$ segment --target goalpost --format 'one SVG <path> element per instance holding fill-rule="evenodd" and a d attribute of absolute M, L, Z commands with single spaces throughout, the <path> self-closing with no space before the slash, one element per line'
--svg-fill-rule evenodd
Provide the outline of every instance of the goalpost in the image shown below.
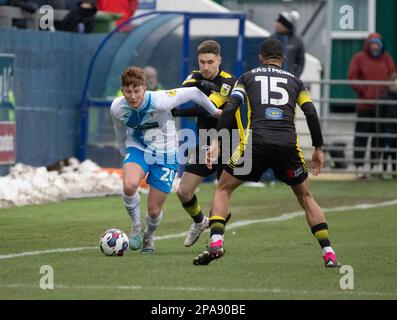
<path fill-rule="evenodd" d="M 223 13 L 199 13 L 189 12 L 167 11 L 153 11 L 132 17 L 118 26 L 107 35 L 98 46 L 90 62 L 83 89 L 81 105 L 80 140 L 79 157 L 80 161 L 86 160 L 88 142 L 89 128 L 89 112 L 91 107 L 100 108 L 108 108 L 112 105 L 110 100 L 93 98 L 89 92 L 91 84 L 93 80 L 93 71 L 98 59 L 98 57 L 105 47 L 120 29 L 134 20 L 145 17 L 155 15 L 178 15 L 183 17 L 183 28 L 182 61 L 181 82 L 186 78 L 189 72 L 190 36 L 190 21 L 193 19 L 236 19 L 239 21 L 237 41 L 237 48 L 236 59 L 234 69 L 234 73 L 237 77 L 243 73 L 243 51 L 245 24 L 245 14 L 237 12 Z M 187 119 L 181 118 L 181 125 L 183 129 L 186 125 Z"/>

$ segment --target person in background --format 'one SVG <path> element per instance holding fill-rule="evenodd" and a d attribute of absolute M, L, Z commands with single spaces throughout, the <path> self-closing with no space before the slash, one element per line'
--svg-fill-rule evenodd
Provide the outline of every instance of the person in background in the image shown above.
<path fill-rule="evenodd" d="M 145 76 L 147 90 L 152 91 L 154 91 L 163 90 L 163 86 L 158 82 L 157 71 L 154 67 L 150 66 L 145 66 L 147 67 L 143 68 Z M 117 92 L 116 97 L 120 97 L 123 95 L 121 89 Z"/>
<path fill-rule="evenodd" d="M 138 0 L 97 0 L 97 8 L 102 11 L 121 14 L 123 16 L 118 20 L 116 22 L 116 26 L 118 26 L 128 19 L 133 16 L 138 6 Z M 127 25 L 123 27 L 118 31 L 128 32 L 131 31 L 132 27 L 131 25 Z"/>
<path fill-rule="evenodd" d="M 70 11 L 65 17 L 62 21 L 59 30 L 64 31 L 83 33 L 89 33 L 93 31 L 95 15 L 97 11 L 96 4 L 96 0 L 84 0 L 76 2 L 76 8 Z"/>
<path fill-rule="evenodd" d="M 158 76 L 157 71 L 154 67 L 150 66 L 147 66 L 143 69 L 145 74 L 146 80 L 146 85 L 148 90 L 153 91 L 162 90 L 163 88 L 163 86 L 158 81 Z"/>
<path fill-rule="evenodd" d="M 284 53 L 286 57 L 284 64 L 284 68 L 288 71 L 295 75 L 296 77 L 300 77 L 303 71 L 305 63 L 305 50 L 303 41 L 299 37 L 295 35 L 296 24 L 299 19 L 300 15 L 297 11 L 294 10 L 290 12 L 285 11 L 280 13 L 275 21 L 275 33 L 271 36 L 282 42 L 284 46 Z"/>
<path fill-rule="evenodd" d="M 364 50 L 359 52 L 354 55 L 349 65 L 348 76 L 348 80 L 387 80 L 392 73 L 396 72 L 396 68 L 392 58 L 385 50 L 385 46 L 382 37 L 379 33 L 371 33 L 364 42 Z M 355 128 L 354 149 L 354 153 L 355 165 L 358 170 L 358 177 L 362 178 L 366 177 L 362 173 L 364 163 L 365 151 L 361 149 L 366 147 L 368 142 L 369 134 L 375 134 L 377 127 L 375 120 L 377 113 L 375 104 L 364 104 L 362 103 L 357 105 L 357 120 Z M 378 99 L 384 94 L 387 89 L 385 86 L 363 85 L 356 85 L 352 86 L 359 99 Z M 371 151 L 371 167 L 373 167 L 378 157 L 377 152 Z M 371 138 L 371 149 L 376 146 L 377 138 Z M 373 118 L 373 121 L 360 121 L 360 118 Z M 355 150 L 360 147 L 361 150 Z"/>

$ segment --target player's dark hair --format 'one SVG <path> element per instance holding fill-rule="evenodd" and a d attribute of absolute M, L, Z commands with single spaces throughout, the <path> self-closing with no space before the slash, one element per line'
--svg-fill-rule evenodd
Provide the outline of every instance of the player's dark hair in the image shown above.
<path fill-rule="evenodd" d="M 134 87 L 142 85 L 145 85 L 145 77 L 144 70 L 138 67 L 134 66 L 131 66 L 126 68 L 123 72 L 121 76 L 121 83 L 122 87 L 127 87 L 131 85 L 135 86 Z"/>
<path fill-rule="evenodd" d="M 221 51 L 221 47 L 219 43 L 213 40 L 208 40 L 203 42 L 198 46 L 197 50 L 198 54 L 211 53 L 216 55 L 220 55 Z"/>
<path fill-rule="evenodd" d="M 271 58 L 275 58 L 279 59 L 283 58 L 284 54 L 283 46 L 281 42 L 278 40 L 274 38 L 269 38 L 263 42 L 260 48 L 260 54 L 263 58 L 267 59 Z"/>

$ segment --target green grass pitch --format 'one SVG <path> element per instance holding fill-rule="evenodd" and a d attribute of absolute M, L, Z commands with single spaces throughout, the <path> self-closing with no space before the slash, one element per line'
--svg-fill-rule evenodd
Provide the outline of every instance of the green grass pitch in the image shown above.
<path fill-rule="evenodd" d="M 171 194 L 165 205 L 164 218 L 157 232 L 156 236 L 169 236 L 155 241 L 156 254 L 152 256 L 142 256 L 130 250 L 122 257 L 106 257 L 101 254 L 98 245 L 101 233 L 111 227 L 117 227 L 129 233 L 130 219 L 124 211 L 120 197 L 111 197 L 64 201 L 59 203 L 6 209 L 0 209 L 0 299 L 236 299 L 397 299 L 397 203 L 384 205 L 384 201 L 397 200 L 397 181 L 375 181 L 327 182 L 313 181 L 310 186 L 317 201 L 326 211 L 332 244 L 342 264 L 352 266 L 354 273 L 354 290 L 341 290 L 340 281 L 343 276 L 337 269 L 325 269 L 318 244 L 312 235 L 303 215 L 285 215 L 286 219 L 268 219 L 301 210 L 291 190 L 281 183 L 263 188 L 240 187 L 232 198 L 232 218 L 225 236 L 225 257 L 206 266 L 193 266 L 192 259 L 204 249 L 209 237 L 207 231 L 193 247 L 185 249 L 181 233 L 186 231 L 191 221 L 180 205 L 175 194 Z M 44 265 L 50 265 L 54 271 L 54 290 L 43 290 L 39 286 L 41 276 L 40 267 Z M 197 194 L 203 210 L 208 213 L 213 188 L 212 184 L 201 185 Z M 65 252 L 42 252 L 60 248 L 83 248 Z M 145 212 L 146 196 L 142 196 L 142 216 Z M 360 204 L 378 204 L 360 208 Z M 36 252 L 26 255 L 14 255 L 25 252 Z M 242 226 L 237 225 L 243 221 L 248 223 Z"/>

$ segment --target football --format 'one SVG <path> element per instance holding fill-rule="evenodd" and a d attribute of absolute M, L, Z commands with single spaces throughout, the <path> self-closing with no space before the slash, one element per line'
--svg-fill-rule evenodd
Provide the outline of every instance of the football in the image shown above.
<path fill-rule="evenodd" d="M 122 256 L 127 251 L 129 244 L 128 238 L 126 234 L 121 230 L 113 228 L 104 232 L 100 239 L 100 243 L 99 246 L 102 253 L 106 256 Z"/>

